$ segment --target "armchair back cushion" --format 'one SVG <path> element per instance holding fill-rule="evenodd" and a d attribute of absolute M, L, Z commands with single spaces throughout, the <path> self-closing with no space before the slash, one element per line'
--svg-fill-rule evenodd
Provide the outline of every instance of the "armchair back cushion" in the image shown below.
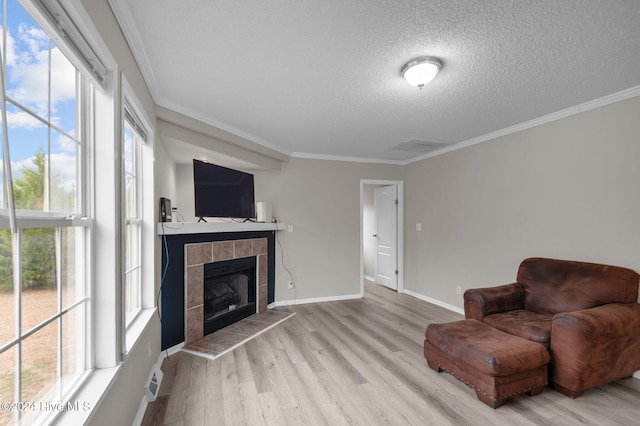
<path fill-rule="evenodd" d="M 521 263 L 517 275 L 517 282 L 525 289 L 524 304 L 525 310 L 538 313 L 554 315 L 558 313 L 587 309 L 610 303 L 629 303 L 636 302 L 638 297 L 639 276 L 635 271 L 626 268 L 592 263 L 539 258 L 528 258 Z"/>

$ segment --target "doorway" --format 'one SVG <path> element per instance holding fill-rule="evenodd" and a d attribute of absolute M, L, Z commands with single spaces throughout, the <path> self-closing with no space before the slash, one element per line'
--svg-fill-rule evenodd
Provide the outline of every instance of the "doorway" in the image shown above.
<path fill-rule="evenodd" d="M 403 276 L 403 182 L 386 180 L 361 180 L 360 188 L 361 238 L 361 293 L 364 298 L 364 281 L 369 280 L 388 287 L 402 293 L 404 289 Z"/>

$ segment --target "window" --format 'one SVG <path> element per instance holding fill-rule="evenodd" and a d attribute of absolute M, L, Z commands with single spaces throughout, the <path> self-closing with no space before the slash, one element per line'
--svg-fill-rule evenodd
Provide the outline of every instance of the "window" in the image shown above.
<path fill-rule="evenodd" d="M 128 353 L 135 344 L 155 310 L 156 299 L 155 288 L 155 256 L 154 247 L 156 243 L 155 214 L 155 205 L 153 153 L 153 128 L 150 121 L 124 74 L 121 78 L 123 124 L 121 138 L 122 161 L 121 166 L 121 191 L 122 207 L 118 213 L 122 215 L 123 232 L 122 237 L 122 299 L 123 303 L 122 316 L 122 343 L 124 353 Z"/>
<path fill-rule="evenodd" d="M 54 404 L 64 399 L 86 375 L 91 366 L 87 343 L 91 340 L 88 327 L 91 298 L 88 275 L 90 264 L 88 243 L 91 221 L 87 217 L 86 199 L 88 175 L 83 158 L 87 144 L 83 129 L 90 119 L 90 104 L 83 102 L 92 85 L 17 0 L 3 0 L 1 42 L 6 90 L 5 107 L 13 189 L 17 219 L 17 232 L 13 234 L 9 228 L 9 201 L 5 185 L 9 182 L 8 171 L 3 168 L 0 177 L 2 188 L 0 196 L 0 319 L 0 401 L 45 401 Z M 37 417 L 55 414 L 50 411 L 14 411 L 0 410 L 0 424 L 21 421 L 29 423 Z"/>
<path fill-rule="evenodd" d="M 7 103 L 6 110 L 9 127 L 9 137 L 15 193 L 16 208 L 33 211 L 75 213 L 80 213 L 78 200 L 80 132 L 77 119 L 79 110 L 78 95 L 79 76 L 77 70 L 52 41 L 15 0 L 6 0 L 6 23 L 3 27 L 3 48 L 6 77 Z"/>
<path fill-rule="evenodd" d="M 142 220 L 142 163 L 141 158 L 143 139 L 146 133 L 130 107 L 125 104 L 124 113 L 125 119 L 123 141 L 124 202 L 125 206 L 124 210 L 125 214 L 124 287 L 125 323 L 127 327 L 142 309 L 142 267 L 141 262 Z"/>

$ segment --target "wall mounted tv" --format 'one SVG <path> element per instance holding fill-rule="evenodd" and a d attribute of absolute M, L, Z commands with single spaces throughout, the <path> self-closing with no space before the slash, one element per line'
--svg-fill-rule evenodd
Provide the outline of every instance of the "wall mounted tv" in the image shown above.
<path fill-rule="evenodd" d="M 201 219 L 208 217 L 241 218 L 246 220 L 255 218 L 254 178 L 252 174 L 193 159 L 195 210 L 195 216 Z"/>

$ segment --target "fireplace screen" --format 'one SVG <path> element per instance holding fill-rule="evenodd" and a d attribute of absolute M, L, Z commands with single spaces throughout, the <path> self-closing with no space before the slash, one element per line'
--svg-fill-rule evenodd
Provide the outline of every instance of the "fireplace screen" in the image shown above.
<path fill-rule="evenodd" d="M 249 303 L 248 298 L 248 277 L 241 272 L 214 278 L 206 281 L 204 289 L 205 320 L 209 320 L 214 318 L 219 315 L 226 313 Z"/>
<path fill-rule="evenodd" d="M 231 324 L 256 312 L 256 287 L 255 283 L 256 267 L 255 257 L 250 257 L 205 264 L 204 289 L 204 331 L 205 335 Z"/>

